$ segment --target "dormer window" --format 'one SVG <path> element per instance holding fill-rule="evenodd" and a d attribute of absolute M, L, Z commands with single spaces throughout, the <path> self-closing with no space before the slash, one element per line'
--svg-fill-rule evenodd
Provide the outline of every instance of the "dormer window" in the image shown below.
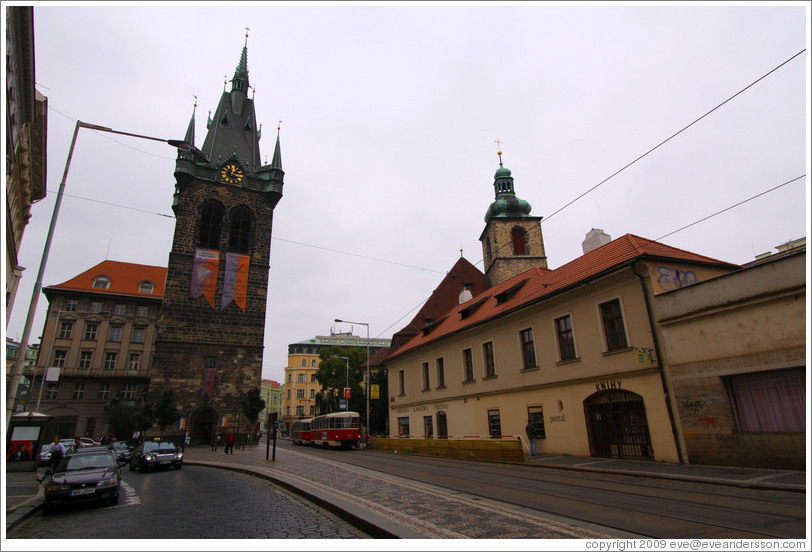
<path fill-rule="evenodd" d="M 105 276 L 97 276 L 93 281 L 93 288 L 100 289 L 108 289 L 110 286 L 110 279 Z"/>
<path fill-rule="evenodd" d="M 144 281 L 139 284 L 139 293 L 152 294 L 154 290 L 154 284 L 148 281 Z"/>

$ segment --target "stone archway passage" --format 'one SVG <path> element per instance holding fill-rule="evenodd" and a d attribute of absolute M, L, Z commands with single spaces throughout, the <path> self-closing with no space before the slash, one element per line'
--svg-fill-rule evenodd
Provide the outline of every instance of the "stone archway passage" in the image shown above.
<path fill-rule="evenodd" d="M 210 408 L 200 408 L 191 415 L 191 443 L 195 445 L 206 445 L 211 444 L 211 440 L 216 426 L 215 422 L 217 418 L 216 413 Z"/>
<path fill-rule="evenodd" d="M 598 457 L 629 458 L 653 460 L 653 452 L 647 422 L 645 406 L 642 396 L 629 391 L 612 389 L 596 392 L 583 401 L 589 439 L 590 455 Z"/>

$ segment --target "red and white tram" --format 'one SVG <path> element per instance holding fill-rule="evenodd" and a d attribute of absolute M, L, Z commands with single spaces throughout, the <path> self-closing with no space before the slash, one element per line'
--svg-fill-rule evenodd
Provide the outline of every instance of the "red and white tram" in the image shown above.
<path fill-rule="evenodd" d="M 295 420 L 291 425 L 290 433 L 291 437 L 291 441 L 295 444 L 304 445 L 308 445 L 312 444 L 310 425 L 311 426 L 312 419 L 307 419 Z"/>
<path fill-rule="evenodd" d="M 362 432 L 360 420 L 360 415 L 356 412 L 336 412 L 328 414 L 317 416 L 310 420 L 310 439 L 315 446 L 350 448 L 362 444 Z"/>

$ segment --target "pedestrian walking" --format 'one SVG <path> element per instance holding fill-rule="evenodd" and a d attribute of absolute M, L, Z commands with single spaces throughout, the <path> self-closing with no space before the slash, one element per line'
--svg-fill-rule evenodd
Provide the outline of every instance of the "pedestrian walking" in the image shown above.
<path fill-rule="evenodd" d="M 233 431 L 229 430 L 229 431 L 226 437 L 225 452 L 227 454 L 233 454 L 235 442 L 235 437 Z"/>
<path fill-rule="evenodd" d="M 531 456 L 537 456 L 538 454 L 536 438 L 536 433 L 535 428 L 533 424 L 532 419 L 528 418 L 528 422 L 525 429 L 529 444 Z"/>
<path fill-rule="evenodd" d="M 48 475 L 52 475 L 66 454 L 65 446 L 61 443 L 58 436 L 55 436 L 50 451 L 51 455 L 49 465 L 45 472 L 36 480 L 41 483 L 45 480 Z"/>

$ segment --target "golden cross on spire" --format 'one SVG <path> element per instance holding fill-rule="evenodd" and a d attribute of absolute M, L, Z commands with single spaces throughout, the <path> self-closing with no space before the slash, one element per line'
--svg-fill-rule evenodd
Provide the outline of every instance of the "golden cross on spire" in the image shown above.
<path fill-rule="evenodd" d="M 278 131 L 281 130 L 281 123 L 284 121 L 280 120 L 278 121 L 278 125 L 277 129 Z"/>
<path fill-rule="evenodd" d="M 246 40 L 245 43 L 247 46 L 248 31 L 250 31 L 250 28 L 248 27 L 246 27 L 244 28 L 246 32 L 245 31 L 245 36 Z"/>
<path fill-rule="evenodd" d="M 498 147 L 498 149 L 497 153 L 499 157 L 499 161 L 501 167 L 502 164 L 501 155 L 502 155 L 501 146 L 501 141 L 497 136 L 497 138 L 495 141 Z"/>
<path fill-rule="evenodd" d="M 194 106 L 195 109 L 197 106 L 197 101 L 198 97 L 195 95 L 193 95 L 195 99 Z"/>

